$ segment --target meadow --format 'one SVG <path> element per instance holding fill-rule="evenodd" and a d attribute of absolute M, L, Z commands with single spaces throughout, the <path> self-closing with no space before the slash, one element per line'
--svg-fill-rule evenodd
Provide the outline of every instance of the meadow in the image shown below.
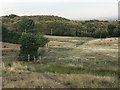
<path fill-rule="evenodd" d="M 43 54 L 40 61 L 38 62 L 34 62 L 32 61 L 28 62 L 24 61 L 20 61 L 17 59 L 19 54 L 19 47 L 20 45 L 8 43 L 3 42 L 2 55 L 3 60 L 2 63 L 3 74 L 2 72 L 3 80 L 3 88 L 114 88 L 118 87 L 118 38 L 114 38 L 98 39 L 87 37 L 82 37 L 52 36 L 46 36 L 49 40 L 48 46 L 39 49 L 43 51 Z"/>

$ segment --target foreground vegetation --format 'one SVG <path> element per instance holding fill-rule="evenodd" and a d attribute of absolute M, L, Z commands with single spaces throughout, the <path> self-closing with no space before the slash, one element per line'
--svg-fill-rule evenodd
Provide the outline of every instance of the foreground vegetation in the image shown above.
<path fill-rule="evenodd" d="M 15 45 L 15 44 L 11 45 L 8 43 L 3 44 L 3 87 L 21 87 L 44 88 L 48 87 L 57 88 L 73 88 L 77 87 L 82 88 L 113 88 L 118 87 L 117 72 L 118 47 L 118 38 L 97 39 L 84 37 L 70 37 L 50 36 L 46 36 L 49 40 L 48 47 L 45 47 L 41 49 L 45 54 L 43 54 L 42 59 L 38 62 L 33 62 L 18 61 L 17 57 L 19 54 L 19 45 Z"/>

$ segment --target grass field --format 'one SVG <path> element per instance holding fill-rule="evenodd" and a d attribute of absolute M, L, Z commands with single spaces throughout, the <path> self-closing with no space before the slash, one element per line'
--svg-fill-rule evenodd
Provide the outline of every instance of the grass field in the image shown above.
<path fill-rule="evenodd" d="M 44 53 L 40 62 L 31 62 L 19 61 L 18 62 L 17 57 L 19 53 L 19 45 L 11 44 L 7 43 L 3 43 L 3 60 L 2 64 L 3 68 L 3 87 L 6 88 L 14 88 L 12 87 L 23 88 L 50 88 L 48 87 L 55 88 L 113 88 L 118 87 L 118 78 L 117 80 L 118 75 L 117 73 L 118 67 L 118 63 L 117 65 L 118 59 L 118 38 L 97 39 L 84 37 L 70 37 L 50 36 L 45 36 L 49 38 L 50 42 L 48 43 L 48 47 L 45 47 L 42 49 Z"/>

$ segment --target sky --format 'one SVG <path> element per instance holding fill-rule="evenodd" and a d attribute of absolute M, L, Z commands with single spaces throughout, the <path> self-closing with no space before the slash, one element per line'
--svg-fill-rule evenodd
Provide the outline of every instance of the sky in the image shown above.
<path fill-rule="evenodd" d="M 119 0 L 0 0 L 0 16 L 12 14 L 16 14 L 21 16 L 24 15 L 53 15 L 63 17 L 70 19 L 92 19 L 109 18 L 113 18 L 118 16 L 118 4 Z"/>

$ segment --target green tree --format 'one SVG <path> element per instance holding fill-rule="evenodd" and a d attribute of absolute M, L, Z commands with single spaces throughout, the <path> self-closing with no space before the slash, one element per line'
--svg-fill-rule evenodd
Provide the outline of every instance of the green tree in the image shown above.
<path fill-rule="evenodd" d="M 114 29 L 117 27 L 115 25 L 111 24 L 108 25 L 108 30 L 109 36 L 114 36 Z"/>
<path fill-rule="evenodd" d="M 49 40 L 41 35 L 37 35 L 30 33 L 23 33 L 20 39 L 21 43 L 20 52 L 20 59 L 25 60 L 27 60 L 28 55 L 30 55 L 30 60 L 33 60 L 34 56 L 37 58 L 38 56 L 38 49 L 39 47 L 43 47 L 48 41 Z"/>
<path fill-rule="evenodd" d="M 22 17 L 22 18 L 18 23 L 18 30 L 20 30 L 20 32 L 33 32 L 34 30 L 34 25 L 35 25 L 33 20 L 27 17 Z"/>
<path fill-rule="evenodd" d="M 117 35 L 119 38 L 120 36 L 120 25 L 119 23 L 117 30 L 116 30 L 118 34 Z"/>
<path fill-rule="evenodd" d="M 14 14 L 11 14 L 7 17 L 12 18 L 18 17 L 18 16 Z"/>

